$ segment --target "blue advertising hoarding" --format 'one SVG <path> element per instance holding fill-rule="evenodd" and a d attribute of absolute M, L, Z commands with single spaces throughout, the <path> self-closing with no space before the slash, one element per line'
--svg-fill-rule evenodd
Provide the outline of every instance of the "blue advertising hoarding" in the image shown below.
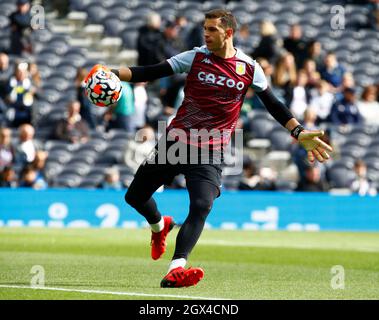
<path fill-rule="evenodd" d="M 256 230 L 294 230 L 317 231 L 321 230 L 346 231 L 379 231 L 379 197 L 363 197 L 356 195 L 337 196 L 326 193 L 291 193 L 247 191 L 223 191 L 222 195 L 215 201 L 214 206 L 207 220 L 206 227 L 211 228 Z M 38 191 L 29 189 L 1 189 L 0 194 L 0 226 L 69 227 L 113 227 L 134 228 L 147 226 L 144 218 L 124 202 L 124 191 L 65 189 L 51 189 Z M 161 212 L 166 215 L 172 215 L 178 223 L 183 222 L 188 212 L 189 202 L 187 190 L 166 190 L 154 195 Z"/>

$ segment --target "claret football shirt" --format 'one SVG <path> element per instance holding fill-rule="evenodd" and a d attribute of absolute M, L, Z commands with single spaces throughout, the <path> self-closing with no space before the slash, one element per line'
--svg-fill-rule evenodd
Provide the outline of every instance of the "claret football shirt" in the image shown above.
<path fill-rule="evenodd" d="M 167 60 L 175 73 L 188 73 L 184 89 L 184 99 L 175 117 L 167 128 L 169 133 L 176 136 L 176 132 L 186 133 L 186 138 L 181 134 L 177 134 L 179 140 L 186 140 L 186 143 L 201 145 L 208 144 L 208 148 L 217 149 L 228 143 L 236 125 L 246 92 L 250 86 L 257 92 L 267 89 L 267 81 L 262 69 L 258 63 L 238 49 L 233 57 L 224 59 L 215 55 L 204 46 L 175 55 Z M 209 135 L 210 139 L 197 139 L 198 132 L 209 133 L 215 133 Z"/>

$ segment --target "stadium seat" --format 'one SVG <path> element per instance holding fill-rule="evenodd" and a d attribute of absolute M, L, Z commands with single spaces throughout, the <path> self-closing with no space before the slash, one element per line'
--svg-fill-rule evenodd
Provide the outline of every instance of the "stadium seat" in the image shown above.
<path fill-rule="evenodd" d="M 179 4 L 174 0 L 170 1 L 165 0 L 167 1 L 158 1 L 154 3 L 153 8 L 154 10 L 169 9 L 178 10 Z"/>
<path fill-rule="evenodd" d="M 71 152 L 63 150 L 55 150 L 57 151 L 53 151 L 49 152 L 48 158 L 47 161 L 50 162 L 56 162 L 60 164 L 64 164 L 68 162 L 72 157 L 72 156 Z"/>
<path fill-rule="evenodd" d="M 35 30 L 31 35 L 31 39 L 36 43 L 41 43 L 43 44 L 48 42 L 52 39 L 53 35 L 51 31 L 47 29 L 37 29 L 39 30 Z"/>
<path fill-rule="evenodd" d="M 99 186 L 103 180 L 102 178 L 94 178 L 86 177 L 82 179 L 78 186 L 79 188 L 90 189 L 95 189 L 99 188 Z"/>
<path fill-rule="evenodd" d="M 260 3 L 260 8 L 264 8 L 266 10 L 270 13 L 273 14 L 280 15 L 281 10 L 283 9 L 283 5 L 280 3 L 276 1 L 266 1 Z"/>
<path fill-rule="evenodd" d="M 62 61 L 69 62 L 67 61 L 71 61 L 71 65 L 78 68 L 78 67 L 82 67 L 83 65 L 86 61 L 86 57 L 84 53 L 79 52 L 75 52 L 69 51 L 67 53 Z"/>
<path fill-rule="evenodd" d="M 104 28 L 104 32 L 105 30 L 106 34 L 112 37 L 121 36 L 121 33 L 124 28 L 125 30 L 126 25 L 123 21 L 118 18 L 118 16 L 113 15 L 109 17 L 103 22 Z"/>
<path fill-rule="evenodd" d="M 46 163 L 43 171 L 46 177 L 49 182 L 60 173 L 63 169 L 63 165 L 60 163 L 56 161 L 48 160 Z"/>
<path fill-rule="evenodd" d="M 197 9 L 186 9 L 182 14 L 191 22 L 195 23 L 199 23 L 204 19 L 204 15 L 203 12 Z"/>
<path fill-rule="evenodd" d="M 251 119 L 251 120 L 250 124 L 253 135 L 256 138 L 260 138 L 265 139 L 263 138 L 268 138 L 271 133 L 272 129 L 276 126 L 275 122 L 266 118 L 254 117 L 256 118 Z"/>
<path fill-rule="evenodd" d="M 290 27 L 286 22 L 281 21 L 277 21 L 275 24 L 276 27 L 278 31 L 278 34 L 283 38 L 287 37 L 289 35 Z"/>
<path fill-rule="evenodd" d="M 65 79 L 71 80 L 75 79 L 77 72 L 77 68 L 70 64 L 64 63 L 66 62 L 61 62 L 55 69 L 57 74 L 61 75 L 59 76 Z M 50 76 L 46 76 L 47 79 Z"/>
<path fill-rule="evenodd" d="M 70 7 L 71 11 L 81 11 L 85 10 L 85 8 L 93 1 L 91 0 L 70 0 Z"/>
<path fill-rule="evenodd" d="M 72 82 L 73 78 L 69 79 L 66 74 L 65 76 L 61 76 L 60 74 L 55 74 L 47 78 L 42 86 L 42 90 L 49 87 L 53 87 L 58 90 L 58 91 L 63 92 L 69 89 L 74 89 L 75 91 L 75 83 Z"/>
<path fill-rule="evenodd" d="M 353 170 L 354 165 L 354 161 L 355 162 L 353 158 L 341 158 L 341 159 L 333 161 L 330 166 L 333 166 L 333 168 L 340 168 L 348 170 Z"/>
<path fill-rule="evenodd" d="M 275 24 L 278 18 L 278 16 L 274 13 L 272 13 L 268 11 L 261 11 L 263 12 L 258 12 L 256 13 L 257 17 L 256 18 L 252 18 L 252 16 L 250 13 L 246 13 L 246 12 L 242 15 L 243 17 L 241 23 L 250 24 L 253 22 L 271 21 L 272 22 Z M 255 29 L 255 33 L 258 34 L 256 31 L 260 29 Z"/>
<path fill-rule="evenodd" d="M 136 49 L 137 47 L 138 30 L 131 30 L 129 29 L 127 30 L 122 31 L 121 36 L 123 42 L 123 46 L 128 49 Z M 129 28 L 129 27 L 130 26 L 126 27 Z"/>
<path fill-rule="evenodd" d="M 109 9 L 109 8 L 118 4 L 119 5 L 121 5 L 121 1 L 119 0 L 102 0 L 101 3 L 101 5 L 105 8 Z"/>
<path fill-rule="evenodd" d="M 317 40 L 320 41 L 325 49 L 325 50 L 332 51 L 336 50 L 338 47 L 338 41 L 330 38 L 327 36 L 319 36 L 318 35 Z M 340 54 L 336 52 L 337 57 L 341 56 L 340 55 L 344 57 L 345 55 L 346 50 L 344 49 L 342 54 Z"/>
<path fill-rule="evenodd" d="M 7 16 L 5 15 L 0 14 L 0 27 L 2 30 L 6 29 L 9 25 L 9 20 Z M 1 6 L 0 9 L 1 11 Z"/>
<path fill-rule="evenodd" d="M 366 151 L 367 150 L 363 147 L 356 145 L 345 145 L 342 151 L 341 152 L 341 158 L 346 157 L 344 156 L 350 157 L 354 157 L 352 158 L 358 159 L 363 157 Z"/>
<path fill-rule="evenodd" d="M 177 17 L 177 11 L 175 9 L 169 8 L 162 8 L 157 11 L 163 19 L 165 21 L 175 21 L 176 17 Z"/>
<path fill-rule="evenodd" d="M 104 168 L 100 169 L 91 169 L 90 172 L 87 173 L 86 177 L 99 180 L 103 179 L 105 174 L 105 169 L 107 168 Z"/>
<path fill-rule="evenodd" d="M 107 9 L 103 8 L 100 4 L 100 6 L 95 6 L 92 4 L 90 4 L 90 5 L 86 7 L 85 12 L 86 12 L 88 16 L 88 20 L 92 23 L 100 24 L 106 17 L 109 13 Z"/>
<path fill-rule="evenodd" d="M 71 145 L 70 143 L 66 141 L 56 140 L 50 140 L 46 142 L 45 147 L 46 151 L 51 152 L 49 153 L 54 152 L 58 150 L 68 151 L 68 152 L 72 151 Z"/>
<path fill-rule="evenodd" d="M 282 192 L 290 191 L 294 191 L 297 187 L 297 183 L 294 181 L 285 180 L 281 179 L 278 179 L 275 183 L 276 190 L 279 191 L 284 191 Z"/>
<path fill-rule="evenodd" d="M 117 164 L 118 163 L 122 162 L 124 154 L 124 150 L 122 149 L 118 146 L 113 147 L 112 145 L 105 150 L 103 152 L 98 158 L 96 162 L 97 163 L 105 163 L 101 161 L 104 156 L 106 163 L 108 163 L 109 159 L 113 159 L 113 163 Z"/>
<path fill-rule="evenodd" d="M 316 39 L 318 35 L 319 30 L 318 27 L 316 27 L 308 24 L 306 25 L 302 25 L 303 32 L 304 36 L 308 39 Z M 301 21 L 300 23 L 302 24 L 303 22 Z"/>
<path fill-rule="evenodd" d="M 127 18 L 125 29 L 124 29 L 126 32 L 131 31 L 138 31 L 139 28 L 146 24 L 146 21 L 139 16 L 137 16 L 133 14 L 128 20 Z M 120 36 L 122 37 L 122 33 Z"/>
<path fill-rule="evenodd" d="M 328 170 L 327 174 L 329 181 L 330 186 L 333 188 L 348 188 L 352 185 L 351 184 L 355 177 L 355 173 L 348 169 L 338 167 L 334 168 L 333 166 Z"/>
<path fill-rule="evenodd" d="M 241 177 L 239 176 L 227 175 L 229 176 L 223 176 L 222 179 L 222 188 L 224 188 L 228 190 L 238 190 L 239 185 L 240 183 Z"/>
<path fill-rule="evenodd" d="M 132 12 L 134 17 L 138 17 L 143 21 L 145 22 L 147 17 L 153 12 L 154 12 L 151 7 L 151 3 L 149 0 L 149 5 L 145 4 L 142 4 L 138 7 L 134 8 Z M 162 18 L 164 18 L 163 16 Z"/>
<path fill-rule="evenodd" d="M 0 4 L 0 10 L 1 14 L 7 17 L 8 16 L 15 11 L 16 11 L 17 8 L 15 2 L 13 3 L 3 2 L 1 3 Z"/>
<path fill-rule="evenodd" d="M 134 174 L 133 170 L 130 168 L 124 165 L 118 165 L 117 168 L 120 173 L 121 176 L 132 175 Z"/>
<path fill-rule="evenodd" d="M 357 66 L 354 72 L 354 73 L 359 74 L 364 74 L 371 78 L 376 76 L 379 75 L 379 67 L 372 63 L 364 63 L 366 64 L 361 64 Z M 372 84 L 372 81 L 371 82 Z"/>
<path fill-rule="evenodd" d="M 202 10 L 202 2 L 204 1 L 192 0 L 182 0 L 184 1 L 179 1 L 177 5 L 178 10 L 182 11 L 191 10 Z"/>
<path fill-rule="evenodd" d="M 5 36 L 0 35 L 0 52 L 8 52 L 8 51 L 10 47 L 10 40 L 8 35 L 3 35 Z"/>
<path fill-rule="evenodd" d="M 301 20 L 306 21 L 308 21 L 308 25 L 309 24 L 314 27 L 318 27 L 322 25 L 323 23 L 323 18 L 319 15 L 315 13 L 306 13 L 302 15 L 301 16 Z"/>
<path fill-rule="evenodd" d="M 110 141 L 122 140 L 126 142 L 127 141 L 131 139 L 134 139 L 135 135 L 134 133 L 129 133 L 125 131 L 122 129 L 111 129 L 108 133 L 108 140 Z"/>
<path fill-rule="evenodd" d="M 79 175 L 71 174 L 67 174 L 61 175 L 60 173 L 60 175 L 52 180 L 52 183 L 53 187 L 68 187 L 72 188 L 73 187 L 77 187 L 80 183 L 82 179 Z"/>
<path fill-rule="evenodd" d="M 35 138 L 43 142 L 47 141 L 51 136 L 51 130 L 50 128 L 36 127 L 36 129 Z"/>
<path fill-rule="evenodd" d="M 69 164 L 71 164 L 75 162 L 82 163 L 90 165 L 94 163 L 96 158 L 102 156 L 102 154 L 98 154 L 96 151 L 90 150 L 80 150 L 77 152 L 75 152 L 69 162 Z"/>
<path fill-rule="evenodd" d="M 367 162 L 372 162 L 376 159 L 379 159 L 379 149 L 377 144 L 375 148 L 371 147 L 371 146 L 367 148 L 367 151 L 365 155 L 364 156 L 364 160 Z"/>
<path fill-rule="evenodd" d="M 363 147 L 367 147 L 371 142 L 371 137 L 368 135 L 364 133 L 361 133 L 357 132 L 349 135 L 344 145 L 348 146 L 351 145 L 355 145 Z"/>
<path fill-rule="evenodd" d="M 126 8 L 133 3 L 135 3 L 138 1 L 134 0 L 130 1 L 120 0 L 114 0 L 114 3 L 110 6 L 107 8 L 115 7 Z"/>
<path fill-rule="evenodd" d="M 40 75 L 43 81 L 46 77 L 47 78 L 53 74 L 54 70 L 48 66 L 46 65 L 40 65 L 42 64 L 38 65 L 38 70 L 39 68 Z"/>
<path fill-rule="evenodd" d="M 233 12 L 235 10 L 244 10 L 249 13 L 254 14 L 260 6 L 261 5 L 257 2 L 249 1 L 240 1 L 242 2 L 236 1 L 231 1 L 227 3 L 226 8 L 231 11 Z"/>
<path fill-rule="evenodd" d="M 273 130 L 270 134 L 269 138 L 271 142 L 271 148 L 274 150 L 285 151 L 289 151 L 291 148 L 293 139 L 292 138 L 288 133 L 287 131 L 281 128 Z"/>
<path fill-rule="evenodd" d="M 72 161 L 71 161 L 65 165 L 61 173 L 62 174 L 74 174 L 82 176 L 84 176 L 88 174 L 90 170 L 90 165 L 89 165 L 86 163 L 75 161 L 73 160 L 76 158 L 72 158 Z"/>
<path fill-rule="evenodd" d="M 371 77 L 361 73 L 354 73 L 354 76 L 356 84 L 357 85 L 361 87 L 366 87 L 364 86 L 372 85 L 373 81 Z"/>
<path fill-rule="evenodd" d="M 41 53 L 36 57 L 36 61 L 37 65 L 46 65 L 53 69 L 55 67 L 60 63 L 61 59 L 61 58 L 55 54 L 51 52 L 47 53 Z"/>
<path fill-rule="evenodd" d="M 102 131 L 98 131 L 98 130 L 93 129 L 91 130 L 90 131 L 90 140 L 105 140 L 104 133 Z"/>
<path fill-rule="evenodd" d="M 307 14 L 306 12 L 306 8 L 308 5 L 308 4 L 306 5 L 300 2 L 299 3 L 295 3 L 297 4 L 292 3 L 293 5 L 292 8 L 291 8 L 294 13 L 300 16 Z M 282 8 L 284 10 L 286 8 L 285 4 Z M 290 1 L 289 4 L 291 4 L 291 3 Z M 286 4 L 288 5 L 288 3 Z"/>
<path fill-rule="evenodd" d="M 379 160 L 378 156 L 370 158 L 365 158 L 364 160 L 367 166 L 367 177 L 372 181 L 374 181 L 379 187 Z"/>
<path fill-rule="evenodd" d="M 90 151 L 99 152 L 97 153 L 103 152 L 105 148 L 106 148 L 108 143 L 103 139 L 99 139 L 95 138 L 90 140 L 85 144 L 81 145 L 79 152 L 81 152 L 81 150 L 86 151 Z"/>
<path fill-rule="evenodd" d="M 41 100 L 46 101 L 52 104 L 53 104 L 57 103 L 60 99 L 61 97 L 61 93 L 54 88 L 50 88 L 52 89 L 45 89 L 41 90 L 40 97 Z"/>
<path fill-rule="evenodd" d="M 369 125 L 355 125 L 352 129 L 350 133 L 351 135 L 360 134 L 364 134 L 372 137 L 374 142 L 375 140 L 376 142 L 375 138 L 377 137 L 378 130 L 379 128 L 375 126 Z M 379 143 L 379 138 L 378 141 Z"/>
<path fill-rule="evenodd" d="M 114 165 L 118 163 L 118 156 L 117 154 L 115 155 L 111 153 L 107 153 L 109 154 L 103 154 L 96 159 L 95 164 L 98 165 L 100 164 L 110 166 Z"/>
<path fill-rule="evenodd" d="M 49 50 L 56 54 L 57 55 L 62 56 L 66 54 L 69 49 L 69 46 L 65 40 L 57 38 L 51 41 L 49 41 L 48 46 Z"/>
<path fill-rule="evenodd" d="M 364 47 L 364 44 L 362 44 L 362 46 L 359 51 L 359 53 L 360 61 L 369 62 L 376 64 L 379 62 L 379 59 L 377 55 L 373 54 L 373 53 L 370 47 L 368 49 Z"/>

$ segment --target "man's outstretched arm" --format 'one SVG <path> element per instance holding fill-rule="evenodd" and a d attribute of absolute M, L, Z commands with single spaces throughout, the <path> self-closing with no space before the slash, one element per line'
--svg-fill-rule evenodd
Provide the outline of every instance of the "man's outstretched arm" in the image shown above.
<path fill-rule="evenodd" d="M 139 82 L 143 82 L 152 81 L 161 78 L 169 76 L 174 74 L 172 68 L 169 63 L 166 61 L 158 64 L 145 66 L 127 67 L 122 67 L 118 69 L 110 69 L 103 65 L 95 65 L 91 70 L 87 76 L 85 81 L 96 72 L 100 70 L 110 71 L 114 73 L 119 77 L 121 81 L 132 82 L 134 83 Z"/>
<path fill-rule="evenodd" d="M 299 144 L 305 148 L 308 154 L 308 159 L 310 162 L 314 162 L 315 158 L 320 162 L 324 162 L 330 158 L 328 153 L 333 151 L 332 147 L 327 144 L 320 139 L 319 138 L 325 134 L 322 130 L 305 130 L 292 114 L 286 106 L 276 98 L 269 86 L 267 89 L 257 93 L 258 96 L 262 101 L 269 112 L 281 125 L 289 130 L 294 138 L 298 140 Z"/>

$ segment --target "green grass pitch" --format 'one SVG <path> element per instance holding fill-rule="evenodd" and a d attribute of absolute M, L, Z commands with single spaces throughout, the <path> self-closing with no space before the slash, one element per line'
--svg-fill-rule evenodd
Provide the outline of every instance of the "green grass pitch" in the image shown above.
<path fill-rule="evenodd" d="M 205 278 L 196 287 L 172 289 L 159 287 L 160 281 L 166 272 L 168 264 L 174 249 L 177 227 L 169 235 L 167 252 L 159 261 L 153 261 L 150 257 L 150 231 L 146 229 L 131 230 L 125 229 L 47 229 L 25 228 L 0 228 L 0 299 L 160 299 L 191 299 L 196 298 L 241 299 L 379 299 L 379 233 L 357 233 L 317 232 L 313 233 L 268 231 L 268 232 L 204 230 L 200 240 L 191 255 L 188 265 L 203 267 L 205 271 Z M 51 288 L 51 290 L 38 290 L 29 288 L 33 275 L 30 270 L 36 265 L 42 266 L 45 273 L 45 289 Z M 344 267 L 344 289 L 333 289 L 331 285 L 333 274 L 331 270 L 336 264 Z"/>

